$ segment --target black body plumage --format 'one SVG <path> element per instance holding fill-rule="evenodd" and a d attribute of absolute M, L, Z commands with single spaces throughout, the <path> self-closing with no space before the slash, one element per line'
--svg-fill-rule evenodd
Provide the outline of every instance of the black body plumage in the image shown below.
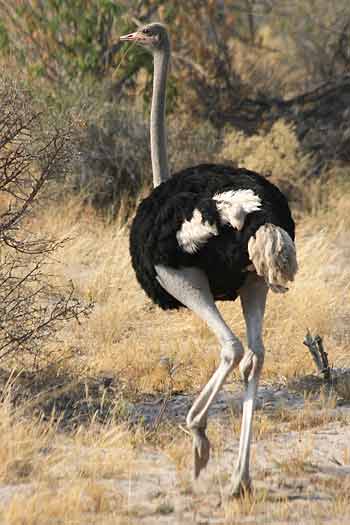
<path fill-rule="evenodd" d="M 206 273 L 215 300 L 234 300 L 237 296 L 237 292 L 247 277 L 249 263 L 248 248 L 248 241 L 264 223 L 270 223 L 283 228 L 294 241 L 294 226 L 287 200 L 277 187 L 256 172 L 224 165 L 203 164 L 180 171 L 154 189 L 150 195 L 141 202 L 131 227 L 130 248 L 132 263 L 139 283 L 150 298 L 163 309 L 178 308 L 184 306 L 164 290 L 157 280 L 155 266 L 163 265 L 175 268 L 190 266 L 200 268 Z M 262 200 L 261 210 L 247 214 L 243 228 L 240 232 L 229 225 L 223 225 L 220 220 L 215 203 L 212 199 L 215 194 L 231 190 L 235 191 L 251 189 Z M 218 235 L 212 237 L 195 253 L 191 254 L 184 251 L 179 245 L 176 235 L 185 220 L 190 220 L 195 209 L 200 209 L 204 221 L 217 225 Z"/>

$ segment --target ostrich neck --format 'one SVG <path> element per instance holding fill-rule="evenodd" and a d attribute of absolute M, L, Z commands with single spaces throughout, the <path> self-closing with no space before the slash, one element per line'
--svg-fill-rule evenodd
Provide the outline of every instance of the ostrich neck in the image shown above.
<path fill-rule="evenodd" d="M 166 86 L 170 53 L 170 47 L 169 49 L 160 51 L 154 54 L 154 67 L 153 90 L 150 131 L 151 139 L 151 154 L 153 177 L 154 188 L 169 178 L 169 172 L 167 150 L 167 140 L 165 114 L 166 96 Z"/>

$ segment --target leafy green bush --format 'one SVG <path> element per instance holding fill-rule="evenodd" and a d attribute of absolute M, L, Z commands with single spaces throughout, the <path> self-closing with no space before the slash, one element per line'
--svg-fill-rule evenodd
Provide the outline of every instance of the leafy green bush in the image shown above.
<path fill-rule="evenodd" d="M 109 65 L 107 57 L 115 32 L 115 26 L 122 12 L 120 4 L 110 0 L 68 0 L 64 1 L 48 0 L 44 2 L 39 2 L 35 0 L 17 0 L 13 2 L 8 2 L 0 0 L 0 11 L 2 19 L 2 34 L 6 36 L 11 53 L 15 54 L 19 62 L 24 65 L 31 76 L 45 77 L 50 82 L 69 83 L 70 78 L 80 77 L 86 74 L 97 76 L 102 76 Z"/>

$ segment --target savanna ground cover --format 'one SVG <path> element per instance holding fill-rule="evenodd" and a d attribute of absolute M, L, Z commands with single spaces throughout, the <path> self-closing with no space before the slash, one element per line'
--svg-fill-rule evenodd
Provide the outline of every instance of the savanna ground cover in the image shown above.
<path fill-rule="evenodd" d="M 216 42 L 206 40 L 193 21 L 199 10 L 177 8 L 177 17 L 168 2 L 159 2 L 157 14 L 171 25 L 176 39 L 175 75 L 170 87 L 169 135 L 171 164 L 175 168 L 204 160 L 224 160 L 266 173 L 289 194 L 297 224 L 297 246 L 300 269 L 296 280 L 287 295 L 269 294 L 264 330 L 266 356 L 255 417 L 252 457 L 253 493 L 229 502 L 224 495 L 237 453 L 241 414 L 242 382 L 235 371 L 215 403 L 209 417 L 209 436 L 214 448 L 208 469 L 196 484 L 191 480 L 191 439 L 184 426 L 186 414 L 198 390 L 207 382 L 218 362 L 218 344 L 205 325 L 188 311 L 162 312 L 147 299 L 135 280 L 128 253 L 128 236 L 135 205 L 149 189 L 150 171 L 146 111 L 149 97 L 149 61 L 132 49 L 113 73 L 114 62 L 100 61 L 114 37 L 133 25 L 122 8 L 133 9 L 132 16 L 145 17 L 152 1 L 138 11 L 136 3 L 116 9 L 114 3 L 104 2 L 99 12 L 93 1 L 84 24 L 69 30 L 76 16 L 68 2 L 62 12 L 53 1 L 43 15 L 40 2 L 14 3 L 21 12 L 0 1 L 2 61 L 8 75 L 1 85 L 1 189 L 0 254 L 1 258 L 0 397 L 0 521 L 8 525 L 175 523 L 344 523 L 350 518 L 350 380 L 346 372 L 330 391 L 324 385 L 303 342 L 307 330 L 322 337 L 332 366 L 339 371 L 350 369 L 350 304 L 349 300 L 350 214 L 349 166 L 345 157 L 324 159 L 304 145 L 292 123 L 282 118 L 250 134 L 239 128 L 216 124 L 234 98 L 226 82 L 239 88 L 240 97 L 253 97 L 258 85 L 273 96 L 295 93 L 347 68 L 347 48 L 341 37 L 347 7 L 314 13 L 314 24 L 305 28 L 312 2 L 298 2 L 304 17 L 302 22 L 295 9 L 291 22 L 297 36 L 293 46 L 291 26 L 286 25 L 282 3 L 267 17 L 268 2 L 261 2 L 258 13 L 250 1 L 226 17 L 228 25 L 239 17 L 244 31 L 230 40 L 221 14 L 210 2 L 204 2 L 199 13 L 211 36 L 219 23 L 226 46 L 225 63 L 209 62 L 210 75 L 202 76 L 197 66 L 208 61 L 208 49 L 215 54 Z M 238 301 L 218 305 L 229 325 L 245 341 L 244 321 Z M 211 117 L 212 80 L 221 73 L 222 88 L 216 118 Z M 195 62 L 195 69 L 179 68 L 186 44 Z M 34 28 L 26 62 L 22 46 L 28 44 L 28 27 Z M 322 27 L 337 26 L 336 44 Z M 345 121 L 338 127 L 347 143 Z M 192 24 L 193 36 L 187 38 L 184 29 Z M 266 50 L 280 46 L 283 51 L 279 55 Z M 203 108 L 201 116 L 189 111 L 192 107 Z M 101 31 L 94 39 L 89 38 L 94 27 Z M 114 98 L 111 93 L 121 87 L 125 90 Z M 303 55 L 306 33 L 309 45 Z"/>
<path fill-rule="evenodd" d="M 2 518 L 7 523 L 73 523 L 88 522 L 113 523 L 156 522 L 183 523 L 198 519 L 200 523 L 291 522 L 333 522 L 349 511 L 349 383 L 345 381 L 329 396 L 313 373 L 313 364 L 302 343 L 307 327 L 322 335 L 334 367 L 349 368 L 349 267 L 347 263 L 350 248 L 348 198 L 340 195 L 330 201 L 328 210 L 302 220 L 298 227 L 299 275 L 295 284 L 285 297 L 270 294 L 264 331 L 267 353 L 255 421 L 252 469 L 256 488 L 254 493 L 232 503 L 224 502 L 224 491 L 238 447 L 242 383 L 235 373 L 213 407 L 208 431 L 215 447 L 209 468 L 197 485 L 192 485 L 190 468 L 191 440 L 184 428 L 185 415 L 196 392 L 208 379 L 218 361 L 217 343 L 205 326 L 189 312 L 165 313 L 155 308 L 139 289 L 130 266 L 128 251 L 128 227 L 105 222 L 75 199 L 63 208 L 49 207 L 31 226 L 48 229 L 52 235 L 70 238 L 52 270 L 58 280 L 72 279 L 80 296 L 96 303 L 88 320 L 74 324 L 61 331 L 59 340 L 50 348 L 52 364 L 40 373 L 29 374 L 24 370 L 16 369 L 3 387 L 1 426 L 4 446 L 2 450 Z M 225 317 L 244 340 L 244 328 L 240 307 L 237 303 L 219 305 Z M 27 398 L 13 406 L 13 399 L 27 391 Z"/>

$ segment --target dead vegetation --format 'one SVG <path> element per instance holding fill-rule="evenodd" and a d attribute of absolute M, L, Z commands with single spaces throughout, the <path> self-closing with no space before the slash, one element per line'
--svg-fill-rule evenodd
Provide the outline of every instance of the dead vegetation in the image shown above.
<path fill-rule="evenodd" d="M 149 169 L 147 129 L 142 111 L 136 108 L 132 125 L 128 120 L 129 106 L 115 108 L 110 99 L 101 106 L 97 94 L 89 114 L 75 110 L 74 144 L 81 155 L 61 181 L 61 162 L 56 167 L 54 159 L 61 136 L 54 135 L 42 150 L 26 139 L 27 150 L 16 150 L 23 137 L 22 132 L 0 148 L 1 160 L 27 190 L 14 195 L 11 180 L 2 179 L 0 230 L 10 220 L 6 242 L 0 246 L 1 336 L 10 334 L 11 359 L 2 360 L 0 372 L 0 428 L 3 443 L 0 454 L 0 521 L 9 525 L 79 524 L 184 523 L 314 523 L 345 522 L 350 515 L 349 487 L 350 315 L 349 296 L 350 218 L 349 168 L 344 155 L 327 155 L 338 147 L 346 152 L 348 125 L 346 114 L 327 146 L 326 162 L 321 164 L 311 145 L 320 143 L 317 133 L 310 138 L 310 149 L 299 142 L 303 111 L 311 106 L 311 122 L 319 101 L 316 91 L 288 108 L 300 116 L 297 126 L 277 112 L 267 125 L 244 134 L 240 127 L 215 130 L 212 124 L 201 121 L 192 134 L 187 130 L 193 114 L 181 114 L 192 105 L 211 113 L 213 81 L 221 66 L 231 80 L 253 83 L 274 93 L 295 93 L 296 86 L 312 85 L 313 74 L 326 81 L 331 73 L 333 44 L 325 50 L 328 67 L 322 74 L 320 63 L 307 63 L 318 70 L 304 79 L 298 69 L 292 74 L 286 61 L 281 65 L 274 52 L 266 54 L 266 47 L 281 47 L 281 41 L 265 26 L 253 27 L 249 57 L 244 63 L 248 43 L 228 41 L 228 50 L 236 50 L 235 60 L 223 64 L 214 60 L 223 50 L 215 41 L 211 41 L 213 78 L 204 76 L 179 104 L 179 114 L 170 116 L 170 152 L 173 169 L 204 160 L 218 159 L 266 173 L 291 197 L 297 221 L 297 242 L 300 270 L 292 289 L 284 296 L 269 295 L 264 334 L 267 351 L 254 426 L 252 462 L 255 491 L 229 503 L 224 496 L 237 450 L 240 427 L 242 383 L 236 371 L 214 405 L 208 425 L 214 452 L 208 470 L 197 485 L 190 478 L 191 441 L 183 424 L 193 397 L 212 374 L 219 358 L 217 342 L 204 324 L 187 311 L 164 313 L 151 304 L 138 286 L 130 265 L 128 249 L 129 224 L 134 202 L 146 188 Z M 313 362 L 302 343 L 307 329 L 322 336 L 332 366 L 337 372 L 337 381 L 329 390 L 314 372 Z M 15 244 L 42 241 L 43 234 L 53 249 L 38 267 L 34 254 L 16 255 L 15 265 L 9 265 L 8 255 Z M 218 305 L 235 333 L 245 341 L 244 323 L 238 303 Z M 79 322 L 57 324 L 57 330 L 40 332 L 40 325 L 61 307 L 58 322 L 84 312 L 87 304 L 95 305 L 87 320 L 82 316 Z M 193 81 L 199 73 L 183 63 L 183 49 L 175 50 L 175 71 Z M 39 206 L 22 208 L 42 181 L 47 190 Z M 59 302 L 58 291 L 74 289 L 75 302 Z M 182 6 L 176 23 L 193 25 L 195 12 L 185 20 Z M 199 63 L 207 57 L 202 40 L 194 56 Z M 146 71 L 134 84 L 148 93 Z M 341 47 L 335 68 L 348 63 Z M 112 203 L 111 213 L 100 213 L 106 202 Z M 29 170 L 20 168 L 26 160 L 35 161 Z M 217 13 L 210 21 L 210 28 L 218 28 Z M 233 95 L 226 85 L 217 96 Z M 34 309 L 19 307 L 27 297 Z M 302 50 L 291 47 L 295 61 Z M 317 49 L 308 47 L 309 56 L 317 55 Z M 25 121 L 27 107 L 17 114 Z M 11 107 L 11 97 L 7 96 L 5 107 Z M 342 28 L 341 17 L 336 17 L 337 27 Z M 330 42 L 340 34 L 327 34 Z M 263 80 L 262 76 L 272 71 L 271 78 Z M 254 2 L 244 2 L 249 11 Z M 190 39 L 197 40 L 196 27 Z M 35 323 L 35 312 L 43 316 Z M 298 25 L 299 34 L 306 30 Z"/>
<path fill-rule="evenodd" d="M 166 515 L 170 520 L 217 519 L 219 523 L 243 522 L 246 518 L 279 523 L 287 519 L 297 521 L 308 506 L 307 516 L 322 523 L 330 513 L 350 512 L 347 492 L 338 488 L 337 479 L 342 474 L 346 486 L 349 452 L 344 441 L 349 417 L 345 400 L 348 384 L 345 380 L 342 406 L 338 406 L 339 393 L 322 393 L 322 383 L 312 389 L 305 378 L 313 369 L 313 363 L 302 344 L 307 327 L 322 334 L 333 367 L 349 368 L 346 287 L 349 278 L 347 259 L 348 200 L 342 191 L 329 197 L 326 208 L 306 218 L 298 227 L 298 247 L 301 272 L 288 295 L 276 298 L 270 295 L 265 326 L 267 353 L 254 431 L 253 465 L 257 480 L 256 492 L 240 501 L 216 506 L 222 501 L 232 462 L 237 452 L 240 417 L 240 381 L 236 373 L 225 390 L 233 403 L 222 398 L 214 407 L 209 429 L 214 448 L 211 466 L 202 483 L 209 498 L 191 483 L 189 466 L 191 443 L 182 427 L 191 397 L 210 376 L 218 357 L 216 343 L 203 324 L 188 312 L 166 313 L 155 308 L 138 288 L 129 263 L 127 226 L 108 222 L 76 198 L 67 203 L 64 213 L 53 204 L 31 219 L 31 230 L 40 231 L 44 223 L 47 234 L 58 239 L 70 237 L 59 257 L 51 263 L 57 284 L 71 278 L 80 297 L 96 304 L 89 320 L 61 331 L 59 345 L 55 342 L 48 343 L 48 351 L 57 356 L 57 364 L 39 378 L 23 372 L 6 384 L 6 370 L 3 371 L 1 415 L 3 441 L 0 495 L 3 501 L 2 520 L 10 524 L 44 523 L 43 514 L 60 523 L 75 522 L 123 523 L 156 521 Z M 219 306 L 238 335 L 244 338 L 244 325 L 238 304 L 225 304 Z M 321 436 L 333 454 L 319 458 Z M 298 444 L 290 458 L 291 443 Z M 312 498 L 316 493 L 320 499 L 320 506 Z M 195 510 L 201 504 L 204 513 Z"/>
<path fill-rule="evenodd" d="M 44 133 L 39 109 L 35 109 L 30 96 L 18 87 L 15 82 L 4 76 L 0 82 L 0 167 L 0 360 L 7 359 L 8 363 L 13 359 L 17 365 L 24 364 L 25 360 L 35 366 L 45 341 L 54 335 L 61 324 L 89 313 L 89 307 L 80 303 L 74 295 L 73 286 L 66 283 L 55 287 L 49 277 L 50 258 L 62 247 L 63 242 L 30 230 L 28 218 L 33 210 L 38 206 L 39 198 L 51 179 L 60 177 L 67 166 L 69 158 L 69 130 L 54 129 L 49 133 Z"/>
<path fill-rule="evenodd" d="M 214 448 L 210 467 L 198 487 L 191 483 L 190 472 L 191 442 L 183 426 L 192 398 L 211 375 L 218 361 L 217 343 L 206 327 L 188 311 L 166 313 L 154 307 L 139 288 L 130 265 L 128 249 L 129 226 L 123 213 L 112 222 L 78 196 L 44 202 L 45 206 L 35 208 L 24 224 L 35 239 L 43 233 L 62 247 L 50 260 L 50 284 L 61 289 L 70 281 L 81 304 L 95 304 L 88 320 L 60 327 L 57 338 L 43 340 L 34 365 L 30 359 L 2 362 L 0 418 L 3 441 L 0 475 L 0 513 L 2 521 L 11 525 L 48 523 L 125 523 L 160 521 L 165 515 L 170 523 L 215 519 L 220 523 L 243 522 L 247 519 L 266 522 L 298 521 L 307 512 L 308 519 L 324 522 L 331 511 L 336 515 L 350 511 L 347 493 L 338 486 L 339 475 L 348 483 L 349 450 L 344 441 L 349 420 L 349 377 L 345 372 L 332 392 L 324 390 L 322 379 L 312 374 L 313 364 L 302 343 L 307 329 L 321 334 L 333 368 L 345 370 L 350 367 L 348 352 L 350 311 L 348 302 L 350 202 L 345 177 L 340 177 L 341 183 L 309 186 L 308 206 L 299 204 L 297 237 L 300 272 L 289 294 L 269 297 L 264 333 L 267 351 L 254 428 L 253 466 L 257 481 L 255 493 L 228 505 L 224 496 L 231 465 L 237 453 L 240 426 L 241 382 L 236 372 L 213 408 L 209 429 Z M 275 131 L 252 138 L 228 133 L 221 155 L 253 169 L 262 161 L 268 162 L 274 180 L 288 181 L 290 171 L 299 169 L 296 190 L 302 191 L 302 169 L 307 170 L 308 160 L 300 153 L 293 129 L 281 121 L 277 141 Z M 219 307 L 238 336 L 245 339 L 244 323 L 238 303 L 223 303 Z M 277 170 L 285 157 L 289 168 L 285 172 Z M 329 445 L 326 451 L 318 435 Z M 314 503 L 315 494 L 322 504 Z"/>

